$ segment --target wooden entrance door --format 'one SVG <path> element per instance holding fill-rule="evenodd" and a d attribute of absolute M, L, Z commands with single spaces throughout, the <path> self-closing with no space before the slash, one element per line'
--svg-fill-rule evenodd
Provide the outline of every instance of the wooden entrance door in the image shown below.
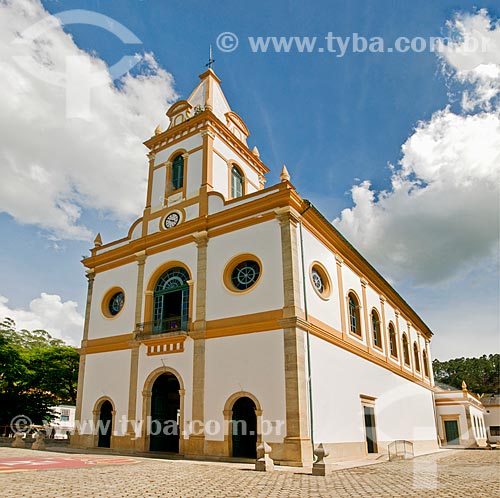
<path fill-rule="evenodd" d="M 174 453 L 178 453 L 179 449 L 179 425 L 180 396 L 179 393 L 180 385 L 174 374 L 167 373 L 161 375 L 155 382 L 152 389 L 151 406 L 150 445 L 150 451 L 158 451 Z"/>
<path fill-rule="evenodd" d="M 235 457 L 255 459 L 256 455 L 257 431 L 257 419 L 255 411 L 256 409 L 255 403 L 248 397 L 241 397 L 233 404 L 232 423 L 232 455 Z"/>
<path fill-rule="evenodd" d="M 368 453 L 377 453 L 377 446 L 376 429 L 374 412 L 374 408 L 370 406 L 363 406 L 364 414 L 364 418 L 366 439 L 367 449 Z"/>
<path fill-rule="evenodd" d="M 110 402 L 106 400 L 102 403 L 99 414 L 98 437 L 98 447 L 110 448 L 111 435 L 112 429 L 112 412 L 113 408 Z"/>
<path fill-rule="evenodd" d="M 459 437 L 458 422 L 455 420 L 447 420 L 443 422 L 445 427 L 446 440 L 448 445 L 459 445 L 460 443 Z"/>

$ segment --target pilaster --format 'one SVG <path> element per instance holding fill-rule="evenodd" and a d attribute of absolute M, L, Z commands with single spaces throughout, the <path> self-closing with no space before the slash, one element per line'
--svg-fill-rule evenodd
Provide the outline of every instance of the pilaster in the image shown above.
<path fill-rule="evenodd" d="M 84 353 L 80 353 L 77 392 L 75 419 L 77 422 L 81 422 L 82 411 L 83 391 L 85 371 L 86 361 L 86 356 Z M 91 310 L 93 288 L 95 277 L 94 269 L 91 269 L 86 272 L 86 276 L 88 280 L 87 295 L 83 336 L 83 344 L 88 340 L 89 326 Z M 78 445 L 78 440 L 79 434 L 76 434 L 77 437 L 73 444 Z"/>
<path fill-rule="evenodd" d="M 131 424 L 136 420 L 137 397 L 138 375 L 139 349 L 140 344 L 134 341 L 131 345 L 130 354 L 130 373 L 129 384 L 128 407 L 128 429 L 127 434 L 131 437 L 135 437 L 134 428 Z M 135 326 L 142 321 L 142 306 L 143 300 L 144 274 L 146 255 L 146 251 L 141 251 L 135 254 L 137 265 L 137 280 L 136 291 L 135 314 Z"/>
<path fill-rule="evenodd" d="M 194 330 L 190 333 L 190 337 L 194 340 L 193 355 L 193 380 L 192 403 L 192 420 L 204 425 L 205 369 L 206 311 L 206 278 L 207 266 L 208 234 L 205 230 L 193 234 L 197 247 L 197 267 L 196 290 L 196 304 L 195 311 Z M 205 439 L 204 428 L 196 434 L 190 435 L 185 450 L 186 454 L 195 455 L 204 455 L 204 449 Z"/>
<path fill-rule="evenodd" d="M 202 183 L 200 189 L 200 216 L 208 216 L 208 193 L 213 187 L 213 157 L 214 153 L 213 146 L 215 135 L 209 128 L 201 131 L 202 141 L 203 139 L 202 160 Z"/>
<path fill-rule="evenodd" d="M 341 317 L 341 326 L 343 339 L 346 340 L 347 331 L 346 312 L 346 306 L 344 293 L 343 278 L 342 268 L 343 260 L 337 253 L 335 256 L 337 272 L 337 276 L 339 297 L 339 301 Z"/>
<path fill-rule="evenodd" d="M 284 328 L 285 388 L 286 410 L 286 427 L 287 433 L 284 439 L 284 459 L 296 465 L 309 465 L 312 461 L 312 454 L 311 441 L 308 428 L 309 419 L 307 397 L 306 351 L 303 331 L 295 327 Z M 284 296 L 284 304 L 283 317 L 304 317 L 300 304 L 300 279 L 298 259 L 297 226 L 300 215 L 289 207 L 275 209 L 276 217 L 280 225 L 281 233 L 282 257 Z"/>

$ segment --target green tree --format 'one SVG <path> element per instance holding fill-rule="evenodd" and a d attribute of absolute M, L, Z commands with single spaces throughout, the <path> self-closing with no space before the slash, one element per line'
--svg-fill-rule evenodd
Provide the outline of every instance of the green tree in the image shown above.
<path fill-rule="evenodd" d="M 76 348 L 68 346 L 62 341 L 54 338 L 47 332 L 43 330 L 36 330 L 32 331 L 22 330 L 18 331 L 13 320 L 6 318 L 0 324 L 0 425 L 9 425 L 12 418 L 18 415 L 24 415 L 30 418 L 34 424 L 38 424 L 53 417 L 50 407 L 60 404 L 74 404 L 76 400 L 76 391 L 78 371 L 79 356 Z"/>
<path fill-rule="evenodd" d="M 30 384 L 53 394 L 58 404 L 75 404 L 79 362 L 79 355 L 76 349 L 71 347 L 58 345 L 50 347 L 40 348 L 36 348 L 28 352 L 28 359 L 31 371 L 30 376 Z"/>
<path fill-rule="evenodd" d="M 434 375 L 436 381 L 453 387 L 457 389 L 461 389 L 462 381 L 465 381 L 469 390 L 476 393 L 483 394 L 500 394 L 500 354 L 491 354 L 489 355 L 484 355 L 478 358 L 457 358 L 442 362 L 436 359 L 433 362 Z"/>

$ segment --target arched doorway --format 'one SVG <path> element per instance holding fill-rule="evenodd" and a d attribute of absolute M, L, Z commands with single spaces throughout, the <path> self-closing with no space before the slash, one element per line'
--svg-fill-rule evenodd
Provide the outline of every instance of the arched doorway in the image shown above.
<path fill-rule="evenodd" d="M 257 423 L 256 406 L 253 400 L 248 397 L 240 397 L 234 404 L 232 410 L 231 434 L 232 438 L 232 456 L 235 457 L 256 459 L 257 430 Z"/>
<path fill-rule="evenodd" d="M 157 378 L 153 384 L 151 396 L 151 414 L 150 437 L 150 451 L 158 451 L 175 453 L 179 453 L 179 427 L 180 405 L 180 385 L 176 376 L 170 373 L 164 373 Z"/>
<path fill-rule="evenodd" d="M 98 429 L 98 447 L 110 448 L 112 427 L 112 416 L 113 408 L 111 402 L 106 399 L 102 404 L 100 408 L 99 414 Z"/>

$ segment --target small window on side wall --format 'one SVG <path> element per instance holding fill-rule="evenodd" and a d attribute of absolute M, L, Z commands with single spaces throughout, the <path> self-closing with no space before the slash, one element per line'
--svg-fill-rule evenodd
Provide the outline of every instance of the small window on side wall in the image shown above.
<path fill-rule="evenodd" d="M 371 313 L 372 330 L 373 338 L 373 345 L 381 350 L 382 346 L 382 340 L 380 323 L 380 319 L 378 314 L 376 310 L 374 308 Z"/>
<path fill-rule="evenodd" d="M 403 352 L 403 357 L 404 363 L 406 366 L 410 366 L 410 362 L 409 347 L 408 339 L 406 334 L 403 334 L 402 342 Z"/>
<path fill-rule="evenodd" d="M 239 169 L 235 166 L 233 166 L 231 172 L 231 195 L 232 199 L 242 197 L 244 193 L 243 188 L 244 181 L 243 176 Z"/>
<path fill-rule="evenodd" d="M 418 346 L 416 342 L 414 342 L 413 347 L 414 356 L 415 366 L 416 371 L 420 372 L 420 362 Z"/>
<path fill-rule="evenodd" d="M 361 336 L 360 310 L 359 301 L 356 295 L 352 291 L 348 295 L 348 301 L 349 319 L 350 329 L 351 333 L 356 335 Z"/>
<path fill-rule="evenodd" d="M 428 357 L 426 351 L 424 350 L 422 354 L 422 360 L 424 372 L 425 377 L 429 377 L 429 366 Z"/>
<path fill-rule="evenodd" d="M 396 334 L 394 326 L 391 322 L 389 325 L 389 337 L 390 349 L 390 353 L 394 358 L 398 358 L 398 352 L 396 338 Z"/>

